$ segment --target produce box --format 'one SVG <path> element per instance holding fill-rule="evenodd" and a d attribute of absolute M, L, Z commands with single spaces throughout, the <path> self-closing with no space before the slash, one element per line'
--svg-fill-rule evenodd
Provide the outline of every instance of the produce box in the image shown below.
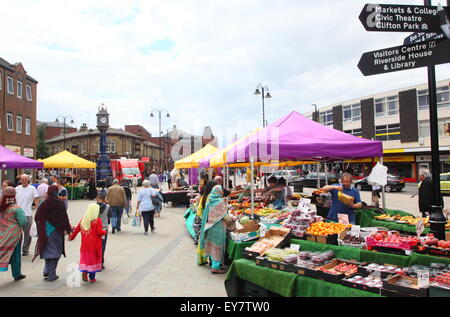
<path fill-rule="evenodd" d="M 366 239 L 367 246 L 371 248 L 374 247 L 379 247 L 396 249 L 407 250 L 413 250 L 415 249 L 417 245 L 417 241 L 412 241 L 414 240 L 408 241 L 401 241 L 397 243 L 381 241 L 375 239 L 371 236 L 367 236 Z"/>
<path fill-rule="evenodd" d="M 338 239 L 338 245 L 341 246 L 345 246 L 358 248 L 362 249 L 366 247 L 366 244 L 365 243 L 357 244 L 347 243 L 343 242 L 343 240 L 342 239 Z"/>
<path fill-rule="evenodd" d="M 450 286 L 449 288 L 437 285 L 433 283 L 431 284 L 430 285 L 429 292 L 429 296 L 432 297 L 450 297 Z"/>
<path fill-rule="evenodd" d="M 283 262 L 273 261 L 268 259 L 267 262 L 268 263 L 267 267 L 274 269 L 283 271 L 288 272 L 292 272 L 293 270 L 293 265 Z"/>
<path fill-rule="evenodd" d="M 269 263 L 267 258 L 266 257 L 258 256 L 255 259 L 255 264 L 259 266 L 265 267 L 269 267 Z"/>
<path fill-rule="evenodd" d="M 340 281 L 341 284 L 348 287 L 357 289 L 374 293 L 379 294 L 380 294 L 380 290 L 382 289 L 374 286 L 370 286 L 352 281 L 351 277 L 347 278 L 345 278 Z"/>
<path fill-rule="evenodd" d="M 260 238 L 257 242 L 250 247 L 248 247 L 241 252 L 243 256 L 248 259 L 253 259 L 258 256 L 262 256 L 268 251 L 284 243 L 285 242 L 290 231 L 291 230 L 286 228 L 280 227 L 271 227 L 264 236 Z M 258 248 L 262 243 L 267 247 Z"/>
<path fill-rule="evenodd" d="M 428 297 L 429 289 L 427 288 L 418 288 L 418 279 L 407 276 L 404 276 L 397 274 L 383 280 L 383 289 L 390 290 L 409 295 L 424 297 Z M 408 286 L 402 285 L 397 284 L 403 282 L 408 282 L 411 284 Z"/>
<path fill-rule="evenodd" d="M 450 249 L 446 249 L 431 247 L 419 247 L 415 252 L 423 254 L 428 254 L 428 255 L 444 257 L 450 257 Z"/>
<path fill-rule="evenodd" d="M 230 237 L 233 241 L 238 242 L 243 242 L 252 240 L 260 237 L 259 233 L 259 229 L 260 227 L 258 222 L 253 220 L 243 225 L 242 224 L 243 228 L 230 233 Z"/>
<path fill-rule="evenodd" d="M 353 275 L 357 272 L 358 266 L 362 263 L 356 261 L 339 259 L 334 259 L 330 262 L 322 266 L 315 272 L 312 274 L 316 275 L 315 277 L 329 282 L 338 283 L 343 278 Z M 356 266 L 354 272 L 340 272 L 335 269 L 341 264 L 352 265 Z"/>
<path fill-rule="evenodd" d="M 398 273 L 395 272 L 400 269 L 402 269 L 401 268 L 395 265 L 387 264 L 382 264 L 382 265 L 374 263 L 371 264 L 367 263 L 362 263 L 358 268 L 358 273 L 364 275 L 368 276 L 371 275 L 378 276 L 382 278 L 387 278 L 387 277 Z M 369 267 L 372 266 L 374 267 Z"/>
<path fill-rule="evenodd" d="M 417 298 L 421 296 L 416 296 L 409 294 L 402 293 L 395 291 L 383 289 L 380 290 L 380 295 L 390 297 L 413 297 Z"/>

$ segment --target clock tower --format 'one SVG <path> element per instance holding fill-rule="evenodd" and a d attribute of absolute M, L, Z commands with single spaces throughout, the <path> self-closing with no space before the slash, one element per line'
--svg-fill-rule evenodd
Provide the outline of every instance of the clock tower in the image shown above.
<path fill-rule="evenodd" d="M 99 140 L 100 147 L 100 151 L 99 156 L 97 160 L 96 175 L 97 173 L 97 181 L 106 180 L 107 176 L 112 176 L 112 173 L 110 164 L 110 160 L 106 152 L 106 137 L 107 131 L 109 127 L 109 114 L 103 102 L 98 109 L 98 113 L 96 114 L 97 118 L 97 127 L 100 133 L 100 142 Z"/>

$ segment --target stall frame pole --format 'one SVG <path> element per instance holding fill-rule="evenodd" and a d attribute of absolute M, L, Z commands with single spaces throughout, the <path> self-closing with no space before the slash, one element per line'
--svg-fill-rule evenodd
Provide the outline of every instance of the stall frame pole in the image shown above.
<path fill-rule="evenodd" d="M 325 177 L 325 185 L 328 186 L 328 174 L 327 163 L 325 163 L 325 169 L 324 167 Z"/>
<path fill-rule="evenodd" d="M 320 173 L 321 165 L 320 161 L 317 165 L 317 189 L 320 189 Z"/>
<path fill-rule="evenodd" d="M 251 168 L 251 203 L 252 219 L 254 219 L 254 184 L 255 186 L 254 179 L 254 161 L 253 157 L 250 158 Z"/>
<path fill-rule="evenodd" d="M 383 209 L 386 209 L 387 208 L 386 203 L 385 193 L 384 186 L 386 185 L 382 185 L 381 188 L 382 199 Z M 382 166 L 383 164 L 383 157 L 380 157 L 380 162 Z"/>

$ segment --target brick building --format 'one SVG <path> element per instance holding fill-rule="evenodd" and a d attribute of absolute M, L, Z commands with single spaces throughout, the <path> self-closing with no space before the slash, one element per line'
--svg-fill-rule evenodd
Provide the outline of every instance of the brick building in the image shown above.
<path fill-rule="evenodd" d="M 21 63 L 11 64 L 0 57 L 0 119 L 0 144 L 13 151 L 21 155 L 31 158 L 35 158 L 36 152 L 36 119 L 37 105 L 36 101 L 38 81 L 28 75 L 24 67 Z M 23 171 L 10 170 L 2 171 L 1 172 L 2 179 L 6 179 L 15 180 L 18 173 L 22 173 Z"/>
<path fill-rule="evenodd" d="M 45 122 L 37 121 L 37 126 L 44 126 L 44 135 L 46 140 L 50 139 L 56 136 L 63 135 L 64 129 L 64 123 L 58 122 Z M 66 123 L 65 126 L 65 132 L 66 134 L 70 133 L 77 132 L 77 128 L 71 126 Z"/>

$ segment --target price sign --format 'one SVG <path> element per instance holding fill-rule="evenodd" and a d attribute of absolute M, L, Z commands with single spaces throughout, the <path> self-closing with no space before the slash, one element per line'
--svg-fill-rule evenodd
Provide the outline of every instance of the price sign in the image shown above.
<path fill-rule="evenodd" d="M 423 219 L 421 218 L 417 221 L 416 228 L 416 232 L 419 239 L 421 237 L 419 236 L 423 233 L 424 229 L 424 226 Z"/>
<path fill-rule="evenodd" d="M 360 237 L 360 226 L 358 225 L 352 225 L 351 232 L 350 230 L 350 235 L 351 235 L 358 238 Z"/>
<path fill-rule="evenodd" d="M 300 249 L 300 245 L 298 244 L 291 244 L 290 247 L 290 249 L 294 250 L 298 252 Z"/>
<path fill-rule="evenodd" d="M 338 222 L 342 224 L 348 225 L 349 223 L 349 219 L 348 214 L 338 214 Z"/>
<path fill-rule="evenodd" d="M 419 270 L 417 271 L 418 279 L 418 284 L 419 288 L 428 288 L 429 286 L 429 271 L 427 270 Z"/>

